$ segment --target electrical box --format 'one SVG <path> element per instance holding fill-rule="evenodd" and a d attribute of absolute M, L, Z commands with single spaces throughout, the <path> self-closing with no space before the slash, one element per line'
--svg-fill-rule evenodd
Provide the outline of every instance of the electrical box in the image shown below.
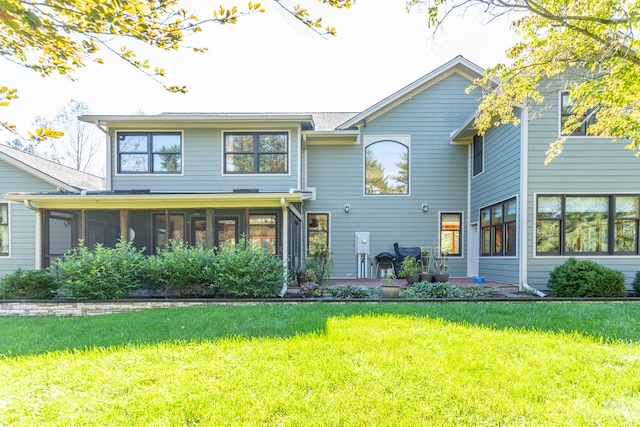
<path fill-rule="evenodd" d="M 355 242 L 356 254 L 364 254 L 368 255 L 370 250 L 369 232 L 355 232 Z"/>

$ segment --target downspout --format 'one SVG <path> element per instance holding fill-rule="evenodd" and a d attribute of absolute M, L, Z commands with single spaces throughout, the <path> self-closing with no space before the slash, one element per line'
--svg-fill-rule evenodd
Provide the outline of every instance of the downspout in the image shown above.
<path fill-rule="evenodd" d="M 36 208 L 30 200 L 24 200 L 23 205 L 28 209 L 34 212 L 36 216 L 35 233 L 35 269 L 42 269 L 42 229 L 42 213 L 40 209 Z"/>
<path fill-rule="evenodd" d="M 99 121 L 96 120 L 94 123 L 97 128 L 103 133 L 107 136 L 106 155 L 107 160 L 105 166 L 105 170 L 107 191 L 112 189 L 112 160 L 111 156 L 112 152 L 111 139 L 111 134 L 101 125 Z"/>
<path fill-rule="evenodd" d="M 520 216 L 521 220 L 520 231 L 520 264 L 519 269 L 520 271 L 519 290 L 529 292 L 540 297 L 545 297 L 546 294 L 528 285 L 528 234 L 528 130 L 528 109 L 525 105 L 521 111 L 521 142 L 520 185 Z"/>

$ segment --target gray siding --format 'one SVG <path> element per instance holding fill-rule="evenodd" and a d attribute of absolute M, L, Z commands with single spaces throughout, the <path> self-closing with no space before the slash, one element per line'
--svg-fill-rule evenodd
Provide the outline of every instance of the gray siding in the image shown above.
<path fill-rule="evenodd" d="M 183 131 L 183 156 L 182 163 L 183 173 L 178 175 L 164 174 L 118 174 L 116 140 L 112 137 L 112 186 L 114 190 L 147 189 L 158 192 L 185 192 L 206 192 L 227 191 L 243 188 L 258 188 L 262 191 L 285 191 L 291 188 L 298 188 L 299 131 L 296 124 L 287 123 L 278 125 L 257 123 L 252 125 L 231 125 L 212 128 L 182 128 L 174 126 L 161 125 L 151 128 L 147 125 L 142 129 L 109 129 L 113 136 L 118 130 L 129 131 L 161 131 L 165 130 Z M 280 131 L 289 132 L 289 170 L 288 174 L 266 175 L 223 175 L 223 165 L 222 134 L 227 131 Z"/>
<path fill-rule="evenodd" d="M 331 212 L 331 247 L 335 263 L 333 275 L 337 277 L 356 277 L 358 264 L 355 252 L 355 232 L 370 232 L 370 263 L 376 254 L 385 251 L 393 252 L 393 245 L 396 241 L 402 246 L 433 246 L 438 244 L 439 212 L 463 212 L 463 225 L 466 221 L 467 191 L 467 147 L 449 144 L 449 134 L 471 115 L 477 106 L 477 94 L 464 94 L 470 82 L 457 74 L 453 74 L 370 122 L 362 130 L 363 135 L 385 135 L 391 137 L 399 135 L 411 135 L 410 160 L 410 196 L 364 196 L 363 145 L 333 146 L 308 146 L 308 185 L 317 189 L 317 200 L 305 204 L 306 212 Z M 451 276 L 466 276 L 466 251 L 462 257 L 450 257 L 449 265 Z M 429 213 L 423 213 L 421 207 L 424 202 L 429 205 Z M 345 203 L 351 204 L 351 212 L 345 213 L 343 207 Z"/>
<path fill-rule="evenodd" d="M 36 237 L 35 233 L 36 221 L 36 216 L 34 212 L 26 208 L 23 204 L 9 202 L 10 253 L 8 257 L 0 256 L 0 277 L 8 274 L 19 268 L 26 269 L 34 269 L 36 265 L 36 256 L 35 247 Z M 55 186 L 46 183 L 35 177 L 0 160 L 0 195 L 11 192 L 41 192 L 56 191 Z M 0 202 L 6 202 L 0 198 Z"/>
<path fill-rule="evenodd" d="M 535 119 L 529 122 L 529 183 L 528 192 L 529 220 L 528 224 L 529 236 L 528 280 L 530 285 L 540 288 L 546 287 L 550 271 L 556 266 L 565 262 L 568 256 L 552 257 L 535 255 L 535 195 L 552 193 L 561 194 L 603 194 L 640 193 L 638 182 L 640 178 L 640 160 L 630 151 L 624 150 L 625 141 L 620 141 L 612 144 L 610 139 L 589 137 L 574 137 L 568 138 L 562 154 L 548 165 L 544 165 L 545 153 L 551 143 L 558 139 L 559 127 L 559 107 L 558 92 L 549 91 L 544 105 L 535 111 Z M 628 285 L 640 267 L 640 256 L 585 256 L 603 265 L 620 270 L 626 275 Z"/>
<path fill-rule="evenodd" d="M 479 215 L 480 209 L 520 195 L 521 126 L 505 125 L 490 130 L 484 136 L 484 168 L 482 173 L 471 179 L 471 203 L 470 222 L 479 222 Z M 479 275 L 493 280 L 511 283 L 519 283 L 519 264 L 518 257 L 480 256 L 479 263 Z M 521 218 L 520 211 L 517 218 Z M 517 226 L 521 226 L 519 219 Z M 477 253 L 481 253 L 479 248 Z"/>

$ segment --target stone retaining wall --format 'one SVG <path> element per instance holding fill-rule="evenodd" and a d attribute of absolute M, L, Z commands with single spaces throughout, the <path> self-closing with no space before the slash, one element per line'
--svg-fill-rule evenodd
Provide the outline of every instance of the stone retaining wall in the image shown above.
<path fill-rule="evenodd" d="M 0 300 L 0 316 L 42 316 L 46 315 L 55 316 L 74 316 L 97 315 L 149 309 L 177 307 L 202 306 L 216 304 L 225 304 L 224 302 L 207 300 L 124 300 L 102 301 L 62 301 L 40 300 Z"/>

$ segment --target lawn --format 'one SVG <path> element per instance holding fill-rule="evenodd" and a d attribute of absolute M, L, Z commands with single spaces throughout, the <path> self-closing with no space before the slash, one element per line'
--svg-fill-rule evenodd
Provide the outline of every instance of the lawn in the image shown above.
<path fill-rule="evenodd" d="M 322 304 L 226 306 L 158 310 L 79 318 L 0 318 L 0 426 L 213 426 L 230 425 L 337 426 L 498 425 L 519 426 L 640 425 L 640 317 L 635 303 L 464 303 Z"/>

